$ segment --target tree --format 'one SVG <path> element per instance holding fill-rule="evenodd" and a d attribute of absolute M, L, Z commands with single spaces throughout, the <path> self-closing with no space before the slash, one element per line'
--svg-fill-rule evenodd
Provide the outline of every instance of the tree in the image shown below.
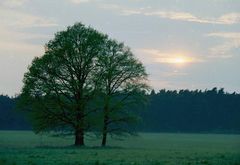
<path fill-rule="evenodd" d="M 148 88 L 146 83 L 147 75 L 144 67 L 141 62 L 135 59 L 130 49 L 123 44 L 118 42 L 114 40 L 107 40 L 104 46 L 103 52 L 100 57 L 99 60 L 100 69 L 98 74 L 101 75 L 102 79 L 100 87 L 100 92 L 102 95 L 103 101 L 102 136 L 102 146 L 106 146 L 107 136 L 108 133 L 112 135 L 116 134 L 131 133 L 133 132 L 129 128 L 129 124 L 137 120 L 137 116 L 132 110 L 131 105 L 143 103 L 144 99 L 144 93 Z"/>
<path fill-rule="evenodd" d="M 36 133 L 49 131 L 53 130 L 58 131 L 69 131 L 75 133 L 75 145 L 80 146 L 84 145 L 84 132 L 89 129 L 90 125 L 87 119 L 90 114 L 95 112 L 95 109 L 90 109 L 89 103 L 96 93 L 95 87 L 98 81 L 94 76 L 98 67 L 96 63 L 98 57 L 102 51 L 102 46 L 107 37 L 90 27 L 87 27 L 80 23 L 76 23 L 72 27 L 68 27 L 67 30 L 56 33 L 54 39 L 49 41 L 45 46 L 46 50 L 43 56 L 34 59 L 28 71 L 24 76 L 24 85 L 21 96 L 21 104 L 27 108 L 33 122 L 33 128 Z"/>

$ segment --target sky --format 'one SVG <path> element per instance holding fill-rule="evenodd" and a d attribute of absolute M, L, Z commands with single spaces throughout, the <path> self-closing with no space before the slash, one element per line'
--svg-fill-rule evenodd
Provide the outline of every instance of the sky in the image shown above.
<path fill-rule="evenodd" d="M 149 83 L 151 87 L 157 91 L 164 88 L 174 90 L 185 89 L 189 89 L 193 90 L 198 89 L 211 89 L 214 87 L 223 88 L 228 92 L 240 92 L 240 0 L 126 0 L 15 0 L 0 0 L 0 94 L 6 94 L 13 96 L 21 92 L 23 76 L 34 57 L 44 55 L 44 44 L 54 37 L 54 33 L 63 30 L 77 22 L 81 22 L 92 27 L 129 46 L 135 55 L 144 65 L 149 75 Z"/>

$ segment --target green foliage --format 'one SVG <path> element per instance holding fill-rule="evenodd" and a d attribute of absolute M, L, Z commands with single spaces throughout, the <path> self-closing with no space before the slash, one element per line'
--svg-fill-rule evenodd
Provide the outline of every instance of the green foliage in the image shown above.
<path fill-rule="evenodd" d="M 78 127 L 81 123 L 80 121 L 87 112 L 83 112 L 87 103 L 93 92 L 92 72 L 95 72 L 95 65 L 94 61 L 100 53 L 100 46 L 106 36 L 89 27 L 85 27 L 83 24 L 78 23 L 64 31 L 55 34 L 55 38 L 46 44 L 46 52 L 42 57 L 34 59 L 28 71 L 24 77 L 24 85 L 21 96 L 23 105 L 30 106 L 31 116 L 33 123 L 33 127 L 36 132 L 46 131 L 54 129 L 66 128 L 73 128 Z M 81 127 L 85 127 L 82 123 Z M 79 115 L 81 117 L 75 117 Z"/>
<path fill-rule="evenodd" d="M 107 40 L 104 46 L 102 54 L 98 60 L 99 69 L 97 75 L 101 76 L 101 81 L 98 87 L 102 102 L 101 108 L 103 112 L 100 112 L 102 119 L 102 124 L 100 124 L 100 130 L 102 134 L 103 138 L 102 146 L 106 146 L 106 138 L 107 134 L 116 135 L 122 135 L 125 133 L 133 133 L 133 130 L 128 128 L 130 124 L 135 123 L 138 119 L 135 112 L 133 110 L 133 106 L 137 104 L 139 107 L 140 103 L 144 104 L 145 91 L 149 88 L 146 84 L 147 76 L 145 69 L 141 62 L 136 60 L 129 48 L 122 43 L 118 43 L 117 41 L 113 40 Z"/>
<path fill-rule="evenodd" d="M 54 39 L 49 41 L 45 46 L 45 54 L 41 57 L 35 58 L 24 77 L 24 85 L 20 99 L 19 105 L 24 107 L 29 113 L 33 124 L 33 128 L 36 133 L 53 131 L 68 134 L 74 132 L 76 137 L 75 145 L 84 145 L 84 132 L 93 128 L 100 123 L 93 123 L 94 119 L 99 116 L 96 112 L 102 109 L 106 109 L 106 98 L 116 95 L 118 99 L 124 95 L 131 96 L 136 103 L 137 98 L 134 94 L 142 92 L 148 87 L 143 80 L 146 80 L 147 76 L 145 69 L 141 63 L 135 59 L 129 48 L 116 41 L 108 39 L 107 35 L 102 34 L 90 27 L 87 27 L 80 23 L 77 23 L 72 26 L 67 28 L 67 30 L 56 33 Z M 119 101 L 112 99 L 116 102 L 113 109 L 123 113 L 123 100 Z M 104 94 L 103 103 L 99 106 L 95 105 L 97 99 L 102 96 L 98 94 Z M 121 118 L 130 118 L 130 113 L 124 113 Z M 115 117 L 121 115 L 118 113 L 114 113 Z M 125 128 L 121 126 L 120 129 L 125 131 Z M 111 80 L 111 84 L 108 83 L 106 88 L 106 83 Z M 109 96 L 108 90 L 111 94 Z"/>

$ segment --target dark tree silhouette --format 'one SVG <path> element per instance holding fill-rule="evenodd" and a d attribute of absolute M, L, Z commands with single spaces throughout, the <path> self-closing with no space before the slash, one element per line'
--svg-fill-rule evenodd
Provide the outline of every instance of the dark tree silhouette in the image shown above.
<path fill-rule="evenodd" d="M 226 93 L 223 88 L 220 89 L 214 88 L 213 89 L 204 91 L 198 90 L 193 91 L 185 90 L 176 91 L 164 90 L 160 90 L 158 93 L 149 95 L 149 105 L 148 110 L 143 112 L 142 116 L 144 121 L 142 125 L 142 131 L 157 132 L 185 132 L 228 133 L 240 133 L 240 94 L 232 93 Z"/>
<path fill-rule="evenodd" d="M 240 133 L 240 94 L 236 93 L 227 93 L 222 89 L 216 90 L 204 90 L 206 91 L 196 90 L 192 91 L 186 90 L 175 91 L 163 90 L 147 95 L 149 102 L 146 110 L 138 112 L 142 118 L 142 122 L 138 126 L 138 131 L 155 132 L 181 132 L 212 133 Z M 29 129 L 31 128 L 25 121 L 22 115 L 15 114 L 14 109 L 16 98 L 10 98 L 6 96 L 0 96 L 0 129 L 9 129 L 13 130 L 20 129 Z M 104 119 L 93 115 L 95 122 L 97 118 L 97 124 L 102 126 L 101 122 Z M 131 107 L 131 111 L 134 112 L 141 108 L 141 105 L 137 107 Z M 101 98 L 101 107 L 103 104 Z"/>
<path fill-rule="evenodd" d="M 10 98 L 9 96 L 5 95 L 0 95 L 0 130 L 16 130 L 27 129 L 31 129 L 30 125 L 27 121 L 24 114 L 16 111 L 15 109 L 17 98 Z"/>
<path fill-rule="evenodd" d="M 103 140 L 102 145 L 105 146 L 108 132 L 114 133 L 119 132 L 126 132 L 124 127 L 117 123 L 123 123 L 127 124 L 131 119 L 130 110 L 125 108 L 128 102 L 139 100 L 140 93 L 148 87 L 144 82 L 147 77 L 145 69 L 141 63 L 135 59 L 129 48 L 120 43 L 109 39 L 107 35 L 104 35 L 89 27 L 84 26 L 80 22 L 71 27 L 68 27 L 66 31 L 58 32 L 53 40 L 49 41 L 45 46 L 46 50 L 45 54 L 41 57 L 35 58 L 24 77 L 24 85 L 20 99 L 20 105 L 26 106 L 24 108 L 29 110 L 34 129 L 36 133 L 54 130 L 56 132 L 63 132 L 67 134 L 74 132 L 75 136 L 75 145 L 80 146 L 84 145 L 84 134 L 90 130 L 96 130 L 95 126 L 100 124 L 92 121 L 97 119 L 99 110 L 103 108 L 102 114 L 103 118 L 103 131 L 102 129 Z M 99 94 L 103 95 L 104 100 L 100 106 L 96 106 L 93 102 L 100 98 Z M 111 123 L 112 128 L 108 127 Z"/>
<path fill-rule="evenodd" d="M 99 73 L 102 77 L 101 85 L 100 90 L 102 94 L 103 102 L 103 111 L 102 142 L 102 146 L 106 146 L 107 136 L 108 133 L 112 135 L 114 134 L 133 133 L 127 126 L 137 120 L 137 117 L 130 107 L 135 103 L 141 104 L 144 100 L 144 96 L 143 91 L 147 91 L 148 87 L 146 83 L 147 75 L 145 69 L 141 62 L 135 59 L 130 49 L 126 47 L 123 43 L 119 43 L 114 40 L 108 40 L 105 45 L 104 51 L 103 52 L 99 59 L 99 63 L 100 67 Z"/>
<path fill-rule="evenodd" d="M 73 131 L 75 135 L 75 145 L 80 146 L 84 145 L 84 132 L 89 129 L 89 122 L 86 120 L 87 116 L 96 110 L 86 108 L 90 100 L 94 97 L 95 91 L 94 86 L 97 82 L 93 82 L 93 77 L 97 69 L 96 61 L 102 48 L 102 44 L 107 37 L 100 33 L 90 27 L 87 27 L 80 23 L 77 23 L 71 27 L 68 27 L 67 30 L 56 33 L 55 38 L 47 43 L 45 47 L 47 52 L 41 57 L 35 58 L 24 77 L 24 85 L 21 96 L 22 100 L 22 104 L 30 107 L 29 110 L 32 119 L 35 132 L 40 132 L 52 130 L 58 131 L 63 130 Z"/>

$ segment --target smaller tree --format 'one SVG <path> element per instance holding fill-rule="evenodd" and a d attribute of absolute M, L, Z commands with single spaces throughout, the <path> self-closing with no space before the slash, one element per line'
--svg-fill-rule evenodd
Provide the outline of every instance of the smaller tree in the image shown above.
<path fill-rule="evenodd" d="M 141 62 L 136 59 L 128 47 L 124 46 L 124 43 L 119 43 L 114 40 L 107 40 L 104 48 L 98 62 L 99 68 L 98 75 L 101 75 L 101 79 L 100 92 L 102 96 L 103 101 L 102 124 L 102 146 L 106 146 L 107 136 L 108 134 L 113 135 L 121 135 L 125 133 L 132 134 L 134 131 L 130 125 L 138 120 L 136 113 L 137 112 L 133 112 L 131 107 L 135 105 L 139 105 L 143 103 L 145 98 L 144 91 L 148 90 L 148 87 L 146 83 L 147 75 L 144 67 Z"/>

